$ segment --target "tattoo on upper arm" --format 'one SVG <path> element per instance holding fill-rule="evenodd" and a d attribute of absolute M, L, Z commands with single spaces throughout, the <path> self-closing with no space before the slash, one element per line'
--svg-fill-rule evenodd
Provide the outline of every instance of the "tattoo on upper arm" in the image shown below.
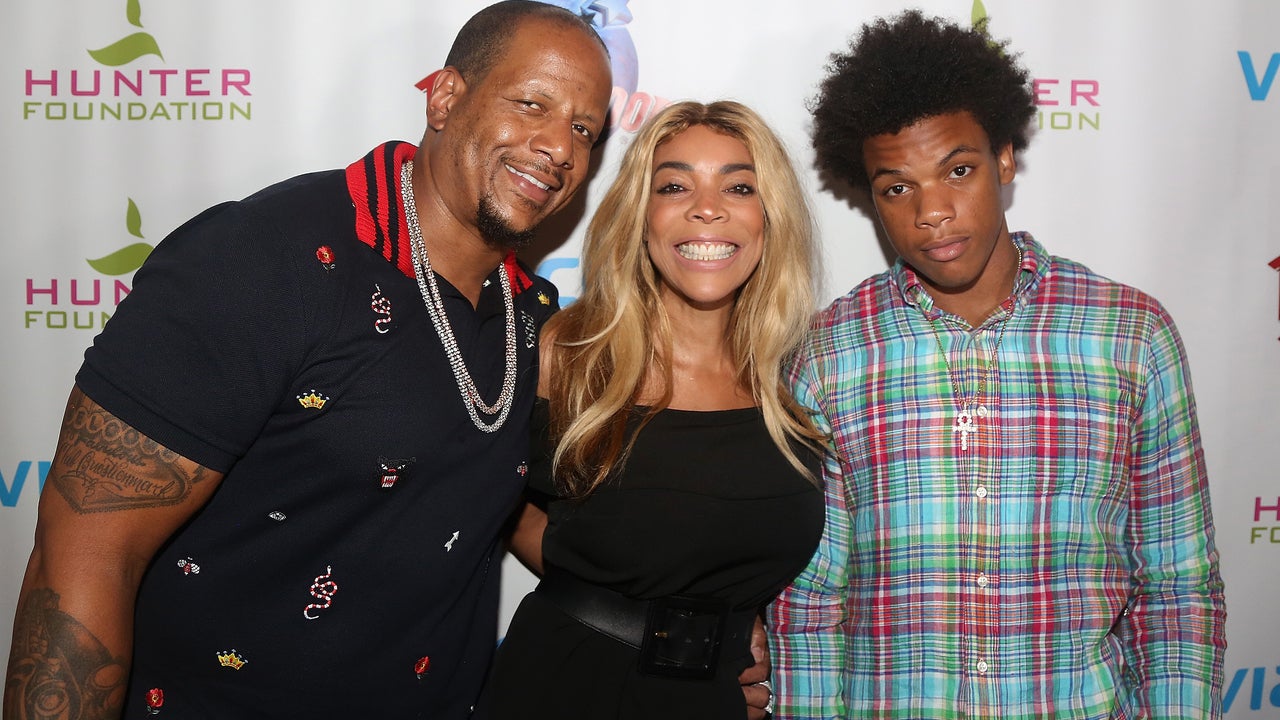
<path fill-rule="evenodd" d="M 119 717 L 126 689 L 127 668 L 121 660 L 113 657 L 103 643 L 74 618 L 59 609 L 59 595 L 46 588 L 31 590 L 16 616 L 12 648 L 6 681 L 4 717 L 19 720 L 44 720 L 50 718 L 76 718 L 91 720 Z"/>
<path fill-rule="evenodd" d="M 192 486 L 211 474 L 208 470 L 157 443 L 89 400 L 77 391 L 69 403 L 49 480 L 79 514 L 179 504 L 189 496 Z"/>

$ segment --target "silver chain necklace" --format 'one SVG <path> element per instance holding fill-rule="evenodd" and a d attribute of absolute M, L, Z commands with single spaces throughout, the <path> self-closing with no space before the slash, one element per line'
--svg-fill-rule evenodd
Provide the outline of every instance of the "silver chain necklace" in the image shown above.
<path fill-rule="evenodd" d="M 975 394 L 970 398 L 964 397 L 951 367 L 946 351 L 934 322 L 930 319 L 929 326 L 934 336 L 941 354 L 959 411 L 955 418 L 952 431 L 961 435 L 961 451 L 968 451 L 969 434 L 976 434 L 977 430 L 976 419 L 986 419 L 990 413 L 982 401 L 988 379 L 992 376 L 998 361 L 998 354 L 1007 328 L 1012 316 L 1012 310 L 1001 322 L 1000 331 L 984 372 L 979 381 Z M 1017 276 L 1021 269 L 1023 258 L 1022 249 L 1015 244 L 1015 249 L 1018 254 L 1014 277 L 1014 286 L 1016 290 Z M 971 412 L 971 406 L 976 406 Z"/>
<path fill-rule="evenodd" d="M 412 162 L 405 162 L 401 169 L 401 196 L 410 237 L 410 244 L 416 280 L 429 315 L 444 347 L 465 406 L 472 421 L 479 430 L 489 433 L 495 432 L 505 423 L 513 404 L 517 367 L 516 337 L 513 292 L 510 279 L 504 265 L 499 265 L 499 280 L 503 293 L 505 313 L 505 368 L 501 392 L 495 403 L 490 405 L 483 400 L 465 363 L 448 319 L 438 286 L 428 258 L 419 222 L 412 190 Z M 480 417 L 479 412 L 499 416 L 491 423 L 487 423 Z"/>

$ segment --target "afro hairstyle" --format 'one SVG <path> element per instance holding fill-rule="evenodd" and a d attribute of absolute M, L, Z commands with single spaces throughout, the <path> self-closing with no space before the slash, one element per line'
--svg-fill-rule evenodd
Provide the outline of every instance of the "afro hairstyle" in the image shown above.
<path fill-rule="evenodd" d="M 868 190 L 870 186 L 863 161 L 863 143 L 870 137 L 899 131 L 924 119 L 954 112 L 967 111 L 985 131 L 994 151 L 1010 143 L 1016 153 L 1026 147 L 1035 105 L 1029 74 L 1005 49 L 1006 43 L 995 42 L 988 34 L 986 18 L 968 29 L 941 18 L 924 17 L 918 10 L 909 10 L 888 20 L 882 18 L 864 25 L 846 53 L 833 53 L 826 67 L 828 73 L 808 107 L 813 116 L 812 142 L 819 168 L 857 187 Z"/>

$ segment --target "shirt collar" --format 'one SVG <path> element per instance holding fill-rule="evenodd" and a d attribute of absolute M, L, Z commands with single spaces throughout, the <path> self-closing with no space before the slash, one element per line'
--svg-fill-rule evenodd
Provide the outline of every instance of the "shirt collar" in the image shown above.
<path fill-rule="evenodd" d="M 1048 266 L 1048 257 L 1043 248 L 1027 231 L 1011 232 L 1012 243 L 1022 251 L 1022 261 L 1012 293 L 999 307 L 1004 311 L 1012 311 L 1015 306 L 1026 303 L 1033 297 Z M 934 300 L 921 280 L 919 274 L 899 257 L 888 271 L 904 302 L 921 310 L 930 321 L 938 318 L 944 313 L 934 305 Z"/>
<path fill-rule="evenodd" d="M 377 147 L 345 169 L 349 193 L 356 212 L 355 231 L 358 238 L 379 253 L 409 278 L 415 278 L 409 234 L 401 197 L 400 169 L 403 164 L 414 158 L 417 148 L 413 144 L 397 141 L 390 141 Z M 510 251 L 503 262 L 512 284 L 513 292 L 517 294 L 532 286 L 532 281 L 517 261 L 515 252 Z"/>

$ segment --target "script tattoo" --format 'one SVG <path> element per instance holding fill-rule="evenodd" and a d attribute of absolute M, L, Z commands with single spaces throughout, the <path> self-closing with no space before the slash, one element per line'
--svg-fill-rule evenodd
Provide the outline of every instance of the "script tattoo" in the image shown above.
<path fill-rule="evenodd" d="M 48 589 L 33 589 L 17 614 L 6 685 L 4 717 L 19 720 L 94 720 L 119 717 L 123 703 L 127 670 L 121 661 L 113 657 L 101 642 L 74 618 L 59 610 L 59 596 Z"/>
<path fill-rule="evenodd" d="M 208 475 L 206 469 L 184 458 L 144 435 L 90 401 L 77 390 L 68 405 L 50 479 L 69 504 L 80 514 L 170 505 L 183 501 L 188 495 L 192 485 Z"/>

